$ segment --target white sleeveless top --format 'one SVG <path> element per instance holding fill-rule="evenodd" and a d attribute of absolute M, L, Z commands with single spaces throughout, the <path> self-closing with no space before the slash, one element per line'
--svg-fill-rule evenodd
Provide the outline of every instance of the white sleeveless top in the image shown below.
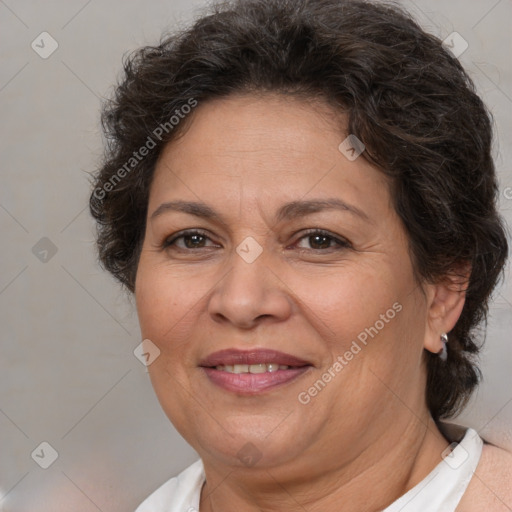
<path fill-rule="evenodd" d="M 482 452 L 483 442 L 476 431 L 469 427 L 460 443 L 452 443 L 443 455 L 443 459 L 423 480 L 381 512 L 454 512 L 463 495 L 466 490 L 479 461 Z M 167 481 L 153 493 L 137 508 L 135 512 L 199 512 L 199 505 L 201 489 L 205 480 L 205 476 L 202 461 L 198 460 L 175 477 Z"/>

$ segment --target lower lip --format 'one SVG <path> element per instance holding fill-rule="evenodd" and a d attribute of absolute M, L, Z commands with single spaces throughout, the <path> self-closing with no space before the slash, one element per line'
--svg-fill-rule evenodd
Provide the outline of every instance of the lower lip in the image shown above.
<path fill-rule="evenodd" d="M 303 367 L 285 370 L 278 370 L 274 372 L 268 372 L 256 374 L 246 373 L 236 374 L 205 367 L 202 368 L 212 383 L 228 391 L 243 394 L 257 394 L 281 386 L 294 380 L 305 373 L 311 366 L 305 366 Z"/>

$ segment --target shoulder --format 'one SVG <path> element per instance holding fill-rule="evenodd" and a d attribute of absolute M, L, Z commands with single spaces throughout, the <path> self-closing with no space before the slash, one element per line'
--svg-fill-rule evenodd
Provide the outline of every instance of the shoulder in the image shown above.
<path fill-rule="evenodd" d="M 481 457 L 475 472 L 467 489 L 457 509 L 457 512 L 469 512 L 485 510 L 491 510 L 494 512 L 509 512 L 512 508 L 512 453 L 508 451 L 493 445 L 485 443 L 483 447 Z"/>

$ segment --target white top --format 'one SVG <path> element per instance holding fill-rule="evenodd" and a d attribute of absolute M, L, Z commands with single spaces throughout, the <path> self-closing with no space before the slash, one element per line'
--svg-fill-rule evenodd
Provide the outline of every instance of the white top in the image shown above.
<path fill-rule="evenodd" d="M 476 431 L 469 427 L 460 443 L 452 443 L 443 455 L 443 460 L 418 484 L 381 512 L 454 512 L 466 489 L 478 464 L 482 452 L 483 442 Z M 198 460 L 178 475 L 166 482 L 154 492 L 137 508 L 135 512 L 199 512 L 200 493 L 205 480 L 205 476 L 202 461 Z"/>

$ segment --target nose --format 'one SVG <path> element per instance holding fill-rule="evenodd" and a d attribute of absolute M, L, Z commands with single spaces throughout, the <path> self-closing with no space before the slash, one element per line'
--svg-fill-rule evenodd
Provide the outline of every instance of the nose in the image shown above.
<path fill-rule="evenodd" d="M 245 261 L 236 251 L 230 257 L 230 269 L 217 284 L 211 294 L 208 306 L 208 310 L 211 317 L 216 323 L 230 324 L 240 329 L 249 330 L 264 322 L 278 322 L 286 320 L 292 314 L 292 301 L 286 285 L 279 279 L 277 268 L 272 268 L 271 257 L 262 253 L 254 262 Z"/>

